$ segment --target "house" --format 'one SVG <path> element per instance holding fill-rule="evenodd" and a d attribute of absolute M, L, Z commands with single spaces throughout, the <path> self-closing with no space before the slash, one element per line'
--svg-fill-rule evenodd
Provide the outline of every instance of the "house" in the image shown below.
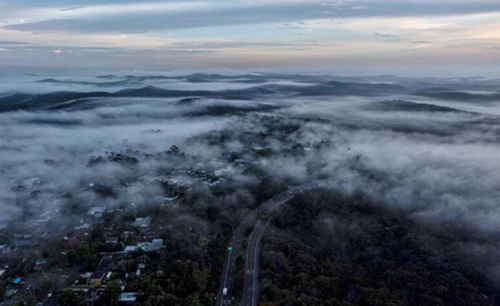
<path fill-rule="evenodd" d="M 17 293 L 18 289 L 13 288 L 9 286 L 6 289 L 5 296 L 9 298 L 10 298 Z"/>
<path fill-rule="evenodd" d="M 136 218 L 136 219 L 132 224 L 132 226 L 142 229 L 148 228 L 150 226 L 152 219 L 151 217 L 148 217 L 144 218 Z"/>
<path fill-rule="evenodd" d="M 167 181 L 167 186 L 166 190 L 170 195 L 180 197 L 184 196 L 193 189 L 191 188 L 192 183 L 191 182 L 187 180 L 180 182 L 176 180 L 171 180 Z"/>
<path fill-rule="evenodd" d="M 135 246 L 126 246 L 123 252 L 126 253 L 128 253 L 136 251 L 137 247 Z"/>
<path fill-rule="evenodd" d="M 106 255 L 108 256 L 103 256 L 99 262 L 98 267 L 98 268 L 102 269 L 106 269 L 110 268 L 114 261 L 113 255 Z"/>
<path fill-rule="evenodd" d="M 94 286 L 100 286 L 104 281 L 106 277 L 107 273 L 104 271 L 96 271 L 92 273 L 87 282 L 87 285 Z"/>
<path fill-rule="evenodd" d="M 44 269 L 44 268 L 48 266 L 49 260 L 45 258 L 39 258 L 35 260 L 35 265 L 34 269 L 39 271 Z"/>
<path fill-rule="evenodd" d="M 117 244 L 119 240 L 118 241 L 118 237 L 110 237 L 106 238 L 106 243 L 115 245 Z"/>
<path fill-rule="evenodd" d="M 152 251 L 159 251 L 163 246 L 163 239 L 153 239 L 151 245 L 150 243 L 149 250 Z"/>
<path fill-rule="evenodd" d="M 34 247 L 36 244 L 36 242 L 30 239 L 22 240 L 18 239 L 14 239 L 13 242 L 13 244 L 17 247 Z"/>
<path fill-rule="evenodd" d="M 87 305 L 93 305 L 93 303 L 96 299 L 97 295 L 97 289 L 89 289 L 84 295 L 84 299 Z"/>
<path fill-rule="evenodd" d="M 72 238 L 70 238 L 64 241 L 62 247 L 63 245 L 63 248 L 68 250 L 77 248 L 78 247 L 81 245 L 81 241 L 78 239 L 74 237 Z"/>
<path fill-rule="evenodd" d="M 110 268 L 111 270 L 116 272 L 117 271 L 125 271 L 127 267 L 128 262 L 124 259 L 122 259 L 120 260 L 114 261 L 110 266 Z"/>
<path fill-rule="evenodd" d="M 90 224 L 86 223 L 83 224 L 75 227 L 75 230 L 90 229 L 93 227 Z"/>
<path fill-rule="evenodd" d="M 87 214 L 92 216 L 96 218 L 101 218 L 103 213 L 106 211 L 106 207 L 93 207 L 88 210 Z"/>
<path fill-rule="evenodd" d="M 4 253 L 5 254 L 10 253 L 11 249 L 10 250 L 10 246 L 3 244 L 5 245 L 0 245 L 0 253 Z"/>
<path fill-rule="evenodd" d="M 148 252 L 159 251 L 163 246 L 163 239 L 153 239 L 152 242 L 142 242 L 138 243 L 137 248 L 139 248 L 143 250 L 144 252 Z"/>
<path fill-rule="evenodd" d="M 45 258 L 37 258 L 35 261 L 35 265 L 46 265 L 48 262 L 49 261 Z"/>
<path fill-rule="evenodd" d="M 92 226 L 88 224 L 82 224 L 82 225 L 75 227 L 74 236 L 82 240 L 89 240 L 91 237 L 92 230 Z"/>
<path fill-rule="evenodd" d="M 120 304 L 129 305 L 131 305 L 135 303 L 136 301 L 136 297 L 137 293 L 133 292 L 124 292 L 120 294 L 119 299 Z"/>
<path fill-rule="evenodd" d="M 150 243 L 148 242 L 140 242 L 139 244 L 138 242 L 136 249 L 141 249 L 146 252 L 150 251 L 149 250 Z"/>
<path fill-rule="evenodd" d="M 24 240 L 22 239 L 26 240 L 34 238 L 39 231 L 38 228 L 37 230 L 27 231 L 22 233 L 18 233 L 14 234 L 14 237 L 15 239 Z"/>
<path fill-rule="evenodd" d="M 48 223 L 51 219 L 51 215 L 50 217 L 51 212 L 49 211 L 47 212 L 46 212 L 41 215 L 40 215 L 39 219 L 36 220 L 35 223 L 42 224 Z"/>
<path fill-rule="evenodd" d="M 31 188 L 35 186 L 35 185 L 39 185 L 43 183 L 39 178 L 33 177 L 35 178 L 30 178 L 25 180 L 22 182 L 24 186 L 28 187 L 26 188 Z"/>

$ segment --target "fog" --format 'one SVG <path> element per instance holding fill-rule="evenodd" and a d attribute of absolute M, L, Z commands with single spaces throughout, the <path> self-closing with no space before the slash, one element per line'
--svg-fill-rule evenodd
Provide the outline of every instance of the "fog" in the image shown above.
<path fill-rule="evenodd" d="M 41 186 L 35 186 L 28 189 L 32 191 L 42 188 L 50 193 L 59 194 L 74 190 L 93 182 L 117 181 L 130 170 L 115 165 L 96 170 L 87 168 L 87 162 L 91 156 L 103 155 L 107 151 L 124 151 L 129 148 L 154 153 L 167 150 L 173 145 L 182 145 L 186 138 L 214 129 L 219 129 L 225 126 L 227 118 L 196 117 L 188 119 L 182 118 L 182 113 L 188 112 L 184 107 L 162 107 L 153 101 L 151 105 L 128 103 L 115 107 L 106 107 L 85 111 L 43 113 L 22 111 L 13 113 L 0 114 L 0 139 L 1 199 L 3 212 L 0 218 L 2 223 L 12 221 L 19 217 L 21 212 L 14 203 L 18 196 L 11 188 L 20 185 L 27 179 L 36 178 L 42 182 Z M 46 200 L 44 209 L 57 209 L 52 200 Z M 51 159 L 55 164 L 45 162 Z M 112 104 L 116 101 L 105 101 Z M 159 132 L 151 133 L 152 129 Z"/>
<path fill-rule="evenodd" d="M 451 224 L 462 227 L 478 236 L 489 237 L 500 234 L 500 161 L 498 157 L 500 128 L 498 100 L 487 103 L 436 99 L 409 94 L 359 95 L 355 92 L 349 95 L 301 96 L 285 93 L 312 83 L 311 78 L 305 77 L 303 81 L 264 76 L 262 81 L 249 82 L 248 76 L 236 76 L 229 81 L 218 81 L 212 76 L 209 82 L 195 83 L 181 79 L 141 81 L 138 87 L 153 85 L 170 90 L 197 90 L 222 91 L 256 87 L 287 88 L 274 94 L 229 99 L 205 97 L 195 99 L 138 97 L 88 98 L 75 106 L 56 110 L 22 109 L 0 113 L 0 222 L 4 227 L 16 220 L 33 220 L 46 210 L 58 215 L 67 201 L 62 195 L 70 192 L 88 207 L 99 205 L 114 207 L 132 203 L 139 206 L 163 201 L 160 185 L 123 185 L 123 180 L 150 175 L 165 167 L 193 166 L 198 163 L 232 171 L 231 179 L 222 185 L 233 193 L 225 196 L 223 205 L 234 208 L 234 213 L 223 211 L 220 218 L 239 219 L 258 202 L 247 190 L 259 185 L 258 173 L 289 184 L 299 184 L 316 180 L 327 180 L 332 188 L 346 194 L 363 192 L 381 205 L 402 211 L 421 224 L 439 228 Z M 11 85 L 1 85 L 0 97 L 14 93 L 36 94 L 63 91 L 89 92 L 96 89 L 113 93 L 128 86 L 98 87 L 94 85 L 66 85 L 37 82 L 41 79 L 31 76 L 24 79 L 29 86 L 19 84 L 18 80 L 11 80 Z M 106 152 L 124 153 L 128 150 L 142 152 L 133 154 L 140 162 L 133 166 L 117 163 L 89 166 L 91 156 L 106 156 Z M 204 232 L 209 225 L 197 216 L 181 210 L 174 224 Z M 155 154 L 169 150 L 174 145 L 191 157 L 188 162 L 145 158 L 142 154 Z M 103 197 L 88 188 L 90 184 L 122 185 L 115 196 Z M 251 163 L 261 172 L 238 172 L 232 160 L 227 159 L 230 152 Z M 70 82 L 104 82 L 97 77 L 74 77 Z M 211 197 L 217 196 L 213 190 L 201 188 L 195 184 L 194 189 Z M 490 250 L 486 249 L 467 249 L 480 257 Z M 209 204 L 198 199 L 193 205 L 201 210 Z M 36 190 L 42 190 L 41 196 L 29 195 Z M 272 153 L 264 154 L 262 149 L 271 149 Z M 263 105 L 274 107 L 262 109 Z"/>

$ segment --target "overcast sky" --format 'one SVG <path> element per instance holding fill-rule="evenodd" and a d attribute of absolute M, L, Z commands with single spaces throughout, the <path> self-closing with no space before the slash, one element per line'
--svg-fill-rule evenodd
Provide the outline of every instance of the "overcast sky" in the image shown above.
<path fill-rule="evenodd" d="M 418 71 L 424 67 L 449 71 L 459 67 L 469 67 L 471 75 L 490 74 L 500 70 L 500 1 L 496 0 L 373 0 L 369 1 L 287 0 L 178 0 L 174 1 L 104 0 L 0 0 L 0 66 L 109 69 L 167 69 L 190 68 L 196 69 L 221 67 L 247 70 L 269 68 L 296 70 L 315 70 L 361 71 L 366 67 L 396 67 Z"/>

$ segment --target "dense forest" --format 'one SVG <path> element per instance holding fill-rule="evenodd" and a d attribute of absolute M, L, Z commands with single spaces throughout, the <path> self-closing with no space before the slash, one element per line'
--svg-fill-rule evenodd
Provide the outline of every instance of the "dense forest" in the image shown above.
<path fill-rule="evenodd" d="M 394 210 L 385 209 L 383 205 L 374 203 L 360 193 L 348 196 L 325 190 L 316 190 L 292 200 L 275 218 L 271 228 L 264 240 L 261 268 L 262 286 L 262 306 L 316 305 L 341 306 L 355 305 L 366 306 L 384 306 L 414 305 L 445 306 L 496 305 L 500 303 L 499 287 L 476 270 L 477 265 L 473 264 L 474 258 L 465 256 L 454 247 L 454 240 L 465 241 L 469 238 L 457 229 L 447 228 L 448 233 L 441 232 L 437 233 Z"/>

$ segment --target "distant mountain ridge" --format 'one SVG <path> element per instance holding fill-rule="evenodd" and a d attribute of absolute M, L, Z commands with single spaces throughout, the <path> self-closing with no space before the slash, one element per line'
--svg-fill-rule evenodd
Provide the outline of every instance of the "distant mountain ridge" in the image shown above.
<path fill-rule="evenodd" d="M 500 102 L 500 92 L 495 92 L 486 94 L 480 93 L 463 92 L 459 91 L 433 89 L 435 90 L 425 90 L 419 91 L 414 93 L 414 95 L 437 99 L 442 100 L 454 100 L 468 102 Z"/>
<path fill-rule="evenodd" d="M 491 94 L 457 91 L 451 88 L 435 85 L 416 90 L 397 84 L 391 83 L 352 82 L 353 78 L 345 78 L 345 82 L 331 80 L 323 81 L 326 76 L 315 76 L 287 75 L 285 80 L 302 80 L 302 84 L 268 83 L 240 89 L 231 89 L 214 91 L 210 90 L 190 90 L 168 89 L 152 86 L 146 86 L 124 89 L 113 92 L 104 91 L 86 92 L 59 91 L 46 94 L 15 94 L 8 96 L 0 97 L 0 112 L 23 110 L 63 109 L 68 105 L 85 104 L 85 99 L 98 98 L 198 98 L 237 99 L 246 100 L 258 98 L 289 97 L 342 96 L 355 96 L 370 97 L 410 95 L 443 100 L 453 100 L 471 102 L 491 102 L 500 101 L 500 92 L 492 92 Z M 37 82 L 42 83 L 93 85 L 103 87 L 109 87 L 140 84 L 144 79 L 164 79 L 189 80 L 193 82 L 214 82 L 221 79 L 234 81 L 254 83 L 265 82 L 284 76 L 276 74 L 257 75 L 249 74 L 234 76 L 226 76 L 215 74 L 193 74 L 186 76 L 124 76 L 122 80 L 98 83 L 83 81 L 60 80 L 49 78 Z M 112 75 L 97 77 L 102 79 L 111 80 L 120 78 Z"/>
<path fill-rule="evenodd" d="M 82 100 L 93 98 L 182 98 L 197 97 L 214 98 L 232 100 L 237 99 L 246 100 L 253 97 L 262 96 L 267 96 L 275 94 L 274 90 L 263 87 L 253 87 L 246 89 L 235 90 L 213 91 L 202 90 L 198 91 L 189 91 L 164 89 L 152 86 L 141 87 L 143 88 L 125 89 L 113 93 L 105 92 L 55 92 L 47 94 L 32 95 L 26 94 L 16 94 L 0 98 L 0 112 L 22 110 L 63 109 L 65 105 L 74 105 L 74 103 L 67 104 L 75 101 L 85 102 Z"/>
<path fill-rule="evenodd" d="M 55 92 L 47 94 L 32 95 L 26 94 L 16 94 L 0 98 L 0 111 L 29 110 L 40 110 L 50 108 L 63 108 L 63 104 L 71 101 L 93 98 L 129 97 L 158 98 L 178 98 L 201 97 L 227 99 L 250 99 L 258 97 L 270 97 L 278 95 L 289 96 L 309 96 L 332 95 L 351 95 L 368 96 L 388 94 L 402 94 L 408 91 L 400 85 L 357 83 L 343 83 L 334 81 L 316 85 L 302 86 L 280 85 L 256 86 L 248 88 L 232 90 L 211 91 L 207 90 L 173 90 L 150 86 L 120 90 L 113 93 L 107 92 Z M 54 82 L 54 79 L 46 79 L 45 82 Z"/>
<path fill-rule="evenodd" d="M 401 100 L 387 100 L 375 103 L 369 107 L 369 109 L 385 111 L 395 111 L 418 112 L 431 112 L 454 113 L 469 113 L 464 111 L 454 108 L 425 103 L 419 103 Z"/>

